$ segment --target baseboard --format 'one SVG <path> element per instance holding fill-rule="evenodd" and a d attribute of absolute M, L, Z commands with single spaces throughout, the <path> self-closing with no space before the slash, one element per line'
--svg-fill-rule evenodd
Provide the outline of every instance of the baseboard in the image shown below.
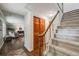
<path fill-rule="evenodd" d="M 25 52 L 28 56 L 33 56 L 31 52 L 30 51 L 29 52 L 27 48 L 23 47 L 23 48 Z"/>

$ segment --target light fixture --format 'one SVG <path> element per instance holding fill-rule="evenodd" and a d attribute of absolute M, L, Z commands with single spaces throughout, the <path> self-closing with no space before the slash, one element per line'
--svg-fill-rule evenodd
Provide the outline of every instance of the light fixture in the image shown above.
<path fill-rule="evenodd" d="M 50 13 L 49 16 L 52 17 L 52 13 Z"/>

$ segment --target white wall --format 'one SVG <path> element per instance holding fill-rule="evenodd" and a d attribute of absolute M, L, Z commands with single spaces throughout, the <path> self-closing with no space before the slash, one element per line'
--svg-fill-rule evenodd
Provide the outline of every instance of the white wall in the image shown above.
<path fill-rule="evenodd" d="M 6 22 L 3 22 L 3 37 L 7 36 L 6 35 Z"/>
<path fill-rule="evenodd" d="M 24 44 L 25 48 L 26 48 L 30 51 L 34 50 L 33 49 L 33 16 L 41 17 L 41 18 L 45 18 L 45 28 L 47 28 L 50 20 L 52 19 L 50 18 L 48 14 L 48 16 L 42 15 L 42 17 L 40 13 L 40 16 L 39 14 L 35 14 L 35 12 L 27 11 L 26 15 L 25 16 L 25 40 Z M 56 30 L 57 26 L 61 25 L 60 24 L 61 19 L 62 15 L 61 11 L 54 22 L 54 26 Z M 56 3 L 54 8 L 56 9 L 52 12 L 54 14 L 51 16 L 55 17 L 54 16 L 59 9 L 58 8 Z M 49 35 L 49 31 L 48 31 L 45 37 L 46 43 L 48 42 L 50 38 Z"/>
<path fill-rule="evenodd" d="M 3 13 L 1 9 L 0 11 L 0 18 L 2 22 L 3 30 L 2 28 L 3 33 L 3 37 L 6 36 L 6 18 L 5 18 Z"/>
<path fill-rule="evenodd" d="M 20 17 L 13 15 L 15 16 L 6 16 L 7 22 L 10 23 L 24 23 L 24 19 L 23 18 L 19 16 Z"/>
<path fill-rule="evenodd" d="M 25 39 L 24 44 L 25 48 L 26 48 L 30 51 L 34 50 L 33 49 L 33 18 L 31 17 L 33 17 L 31 12 L 28 11 L 25 16 L 25 24 L 24 22 L 25 26 L 25 30 L 24 28 L 25 34 Z"/>
<path fill-rule="evenodd" d="M 64 12 L 68 12 L 76 9 L 79 9 L 79 3 L 64 3 Z"/>
<path fill-rule="evenodd" d="M 0 18 L 1 22 L 2 20 L 2 33 L 0 33 L 0 35 L 3 35 L 1 36 L 0 37 L 0 50 L 3 45 L 4 43 L 3 37 L 6 36 L 6 23 L 5 18 L 1 17 Z"/>

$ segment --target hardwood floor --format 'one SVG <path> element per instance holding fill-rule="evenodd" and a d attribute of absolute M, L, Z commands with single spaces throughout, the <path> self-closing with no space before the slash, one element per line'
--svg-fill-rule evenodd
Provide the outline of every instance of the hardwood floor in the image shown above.
<path fill-rule="evenodd" d="M 2 48 L 2 56 L 19 56 L 17 55 L 21 56 L 19 55 L 23 56 L 27 56 L 27 54 L 24 50 L 23 48 L 24 46 L 24 38 L 22 37 L 17 38 L 19 39 L 13 39 L 12 41 L 8 41 L 8 43 L 6 40 Z"/>

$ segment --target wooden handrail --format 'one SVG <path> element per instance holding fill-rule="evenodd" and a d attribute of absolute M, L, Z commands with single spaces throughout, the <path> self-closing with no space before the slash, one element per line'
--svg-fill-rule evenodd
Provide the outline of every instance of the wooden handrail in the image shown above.
<path fill-rule="evenodd" d="M 62 2 L 62 13 L 64 13 L 64 4 Z"/>
<path fill-rule="evenodd" d="M 47 32 L 48 30 L 51 26 L 53 22 L 57 16 L 59 12 L 58 10 L 56 14 L 50 23 L 47 28 L 43 33 L 38 35 L 40 38 L 40 36 L 44 36 Z"/>
<path fill-rule="evenodd" d="M 63 13 L 63 2 L 62 5 L 62 9 L 59 4 L 58 2 L 57 4 L 58 6 L 62 13 Z"/>

